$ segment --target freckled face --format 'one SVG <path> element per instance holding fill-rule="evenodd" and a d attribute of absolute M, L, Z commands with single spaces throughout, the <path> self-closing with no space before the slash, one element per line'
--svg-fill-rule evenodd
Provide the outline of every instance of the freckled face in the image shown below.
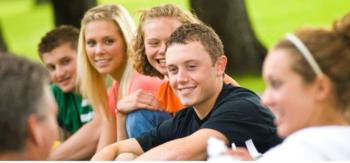
<path fill-rule="evenodd" d="M 156 70 L 165 75 L 167 74 L 167 71 L 165 63 L 165 56 L 166 42 L 169 38 L 170 36 L 181 24 L 179 21 L 174 18 L 168 17 L 162 17 L 158 18 L 154 18 L 146 21 L 143 30 L 144 28 L 144 41 L 145 51 L 147 58 L 149 62 Z"/>

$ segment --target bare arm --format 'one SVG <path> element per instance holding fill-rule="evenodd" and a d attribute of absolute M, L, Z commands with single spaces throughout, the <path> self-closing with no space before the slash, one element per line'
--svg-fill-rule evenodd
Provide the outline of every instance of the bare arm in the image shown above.
<path fill-rule="evenodd" d="M 131 153 L 135 155 L 140 155 L 144 152 L 143 151 L 136 139 L 129 139 L 121 141 L 110 145 L 104 148 L 93 156 L 92 160 L 94 161 L 99 160 L 114 160 L 119 154 L 126 153 Z"/>
<path fill-rule="evenodd" d="M 117 138 L 116 133 L 117 132 L 116 127 L 116 120 L 115 116 L 112 116 L 108 119 L 102 119 L 101 130 L 99 137 L 99 143 L 98 141 L 97 151 L 101 150 L 104 147 L 115 142 L 116 142 Z"/>
<path fill-rule="evenodd" d="M 206 151 L 207 143 L 208 138 L 212 136 L 219 138 L 227 143 L 228 141 L 226 137 L 218 131 L 211 129 L 201 129 L 189 136 L 182 138 L 173 140 L 156 147 L 143 154 L 135 160 L 205 160 L 207 157 Z"/>
<path fill-rule="evenodd" d="M 124 140 L 128 138 L 127 132 L 126 129 L 126 115 L 122 113 L 118 112 L 117 115 L 117 141 Z"/>
<path fill-rule="evenodd" d="M 126 119 L 127 113 L 134 111 L 141 108 L 145 108 L 151 110 L 160 110 L 160 104 L 153 94 L 147 92 L 142 90 L 143 89 L 139 89 L 120 100 L 119 101 L 117 105 L 118 110 L 117 117 L 117 139 L 118 141 L 123 140 L 128 138 L 126 127 Z"/>
<path fill-rule="evenodd" d="M 135 109 L 143 108 L 155 111 L 161 111 L 162 109 L 159 102 L 152 93 L 147 92 L 141 89 L 138 90 L 130 94 L 119 101 L 117 105 L 118 111 L 123 113 L 127 113 L 137 110 Z"/>
<path fill-rule="evenodd" d="M 80 160 L 89 159 L 94 154 L 96 150 L 99 137 L 100 127 L 102 118 L 97 114 L 95 114 L 95 116 L 92 121 L 88 123 L 83 126 L 74 134 L 68 139 L 58 146 L 50 155 L 50 160 Z"/>

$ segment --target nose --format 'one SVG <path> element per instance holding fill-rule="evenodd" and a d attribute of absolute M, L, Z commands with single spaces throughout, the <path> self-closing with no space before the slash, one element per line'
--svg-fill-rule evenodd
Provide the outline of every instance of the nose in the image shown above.
<path fill-rule="evenodd" d="M 185 70 L 179 69 L 178 71 L 177 78 L 177 82 L 180 83 L 184 83 L 188 82 L 188 76 Z"/>
<path fill-rule="evenodd" d="M 57 78 L 59 80 L 64 77 L 65 73 L 65 71 L 63 67 L 59 66 L 57 66 L 55 73 L 55 78 Z"/>
<path fill-rule="evenodd" d="M 166 47 L 166 43 L 164 42 L 162 43 L 161 43 L 159 51 L 159 54 L 164 55 L 165 55 Z"/>
<path fill-rule="evenodd" d="M 97 44 L 95 48 L 95 54 L 103 54 L 104 50 L 104 48 L 102 44 Z"/>
<path fill-rule="evenodd" d="M 268 88 L 264 91 L 264 92 L 261 98 L 261 104 L 264 106 L 268 107 L 272 106 L 273 103 L 273 99 L 271 94 Z"/>

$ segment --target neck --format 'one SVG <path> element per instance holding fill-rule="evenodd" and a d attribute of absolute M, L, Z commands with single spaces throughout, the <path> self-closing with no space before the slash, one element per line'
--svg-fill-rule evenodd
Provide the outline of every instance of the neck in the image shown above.
<path fill-rule="evenodd" d="M 115 80 L 119 82 L 121 81 L 123 75 L 127 65 L 126 66 L 126 61 L 122 63 L 122 65 L 113 72 L 110 74 L 114 80 Z"/>
<path fill-rule="evenodd" d="M 320 112 L 315 113 L 313 121 L 311 122 L 312 126 L 316 126 L 335 125 L 349 125 L 349 124 L 344 115 L 344 113 L 340 112 L 337 108 L 336 110 L 334 105 L 330 105 L 324 104 L 319 107 Z M 324 107 L 321 107 L 322 106 Z"/>
<path fill-rule="evenodd" d="M 212 96 L 207 99 L 204 101 L 200 103 L 193 106 L 196 113 L 199 118 L 200 119 L 202 120 L 203 119 L 208 115 L 213 108 L 218 97 L 221 92 L 223 87 L 222 80 L 219 80 L 215 85 L 215 90 Z"/>

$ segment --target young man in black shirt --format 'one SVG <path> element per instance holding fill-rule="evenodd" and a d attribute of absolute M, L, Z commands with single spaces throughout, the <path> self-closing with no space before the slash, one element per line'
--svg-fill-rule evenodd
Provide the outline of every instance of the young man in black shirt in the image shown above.
<path fill-rule="evenodd" d="M 93 159 L 98 160 L 109 160 L 130 156 L 122 153 L 130 153 L 137 156 L 136 160 L 204 160 L 207 158 L 206 149 L 208 138 L 212 136 L 219 138 L 229 144 L 233 142 L 238 146 L 244 146 L 244 142 L 251 138 L 259 151 L 264 152 L 270 148 L 280 143 L 281 139 L 277 137 L 272 115 L 270 111 L 262 107 L 259 103 L 260 99 L 257 95 L 246 89 L 225 84 L 223 84 L 223 77 L 227 59 L 224 55 L 222 42 L 212 29 L 204 25 L 196 24 L 187 24 L 178 28 L 171 36 L 168 42 L 168 47 L 166 53 L 166 62 L 170 84 L 182 103 L 188 107 L 179 112 L 173 119 L 166 121 L 151 131 L 140 136 L 135 139 L 130 139 L 113 144 L 105 148 L 94 156 Z"/>

